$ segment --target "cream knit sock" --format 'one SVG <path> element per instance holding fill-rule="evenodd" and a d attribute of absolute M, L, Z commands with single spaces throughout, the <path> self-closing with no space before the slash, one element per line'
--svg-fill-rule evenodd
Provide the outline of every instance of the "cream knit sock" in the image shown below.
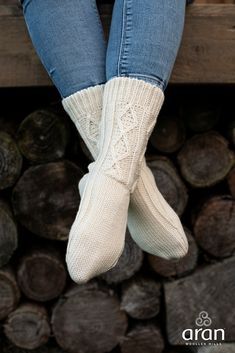
<path fill-rule="evenodd" d="M 188 243 L 178 217 L 170 207 L 157 189 L 153 175 L 143 159 L 148 139 L 156 120 L 164 99 L 164 94 L 160 89 L 144 81 L 133 78 L 121 77 L 109 80 L 105 86 L 101 135 L 102 142 L 98 147 L 99 125 L 102 107 L 102 97 L 104 85 L 99 85 L 83 90 L 63 99 L 63 106 L 73 121 L 95 159 L 100 148 L 101 152 L 95 163 L 90 164 L 89 168 L 90 172 L 82 179 L 79 186 L 83 195 L 79 211 L 70 232 L 66 258 L 71 276 L 76 282 L 83 282 L 113 267 L 116 263 L 123 250 L 127 208 L 129 201 L 129 191 L 132 191 L 128 219 L 128 224 L 132 237 L 142 249 L 150 253 L 166 258 L 178 258 L 184 256 L 188 249 Z"/>

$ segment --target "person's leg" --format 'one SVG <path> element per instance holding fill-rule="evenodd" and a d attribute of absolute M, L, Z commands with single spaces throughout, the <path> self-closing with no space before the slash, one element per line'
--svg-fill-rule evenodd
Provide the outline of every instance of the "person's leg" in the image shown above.
<path fill-rule="evenodd" d="M 95 0 L 21 0 L 25 20 L 32 42 L 41 61 L 61 95 L 62 101 L 67 98 L 69 101 L 66 111 L 75 124 L 80 134 L 83 138 L 89 149 L 94 154 L 99 132 L 98 127 L 100 120 L 102 108 L 103 88 L 106 80 L 105 67 L 106 43 L 104 37 L 103 30 Z M 67 245 L 67 250 L 66 257 L 68 270 L 72 279 L 76 279 L 77 273 L 86 271 L 87 263 L 89 266 L 89 260 L 94 261 L 93 251 L 92 247 L 84 249 L 86 259 L 81 268 L 72 266 L 73 255 L 78 249 L 72 248 L 72 256 Z M 70 231 L 68 243 L 69 245 L 72 235 Z M 98 255 L 102 258 L 103 247 Z M 97 233 L 96 236 L 102 236 L 102 233 Z M 94 246 L 98 242 L 94 240 Z M 72 112 L 69 107 L 73 107 Z"/>
<path fill-rule="evenodd" d="M 61 1 L 53 0 L 20 0 L 23 8 L 23 12 L 28 31 L 35 49 L 41 61 L 59 92 L 62 98 L 71 97 L 76 93 L 76 102 L 77 110 L 75 115 L 68 111 L 66 111 L 76 126 L 82 138 L 92 153 L 95 147 L 95 143 L 98 133 L 98 124 L 101 116 L 103 91 L 106 80 L 105 69 L 105 57 L 107 44 L 105 40 L 102 25 L 96 3 L 96 0 L 65 0 Z"/>
<path fill-rule="evenodd" d="M 106 76 L 107 80 L 117 76 L 126 77 L 132 77 L 144 80 L 158 86 L 163 90 L 165 90 L 173 68 L 181 40 L 184 26 L 186 0 L 150 0 L 146 1 L 138 0 L 116 0 L 114 6 L 111 26 L 106 57 Z"/>
<path fill-rule="evenodd" d="M 106 43 L 104 37 L 103 30 L 95 0 L 21 0 L 25 21 L 33 44 L 36 51 L 48 73 L 63 98 L 83 89 L 93 86 L 106 83 L 105 68 Z"/>
<path fill-rule="evenodd" d="M 97 146 L 96 161 L 90 165 L 83 191 L 79 211 L 71 230 L 73 236 L 70 240 L 68 261 L 73 269 L 74 277 L 77 282 L 85 282 L 94 276 L 106 271 L 114 266 L 122 252 L 124 244 L 124 236 L 127 220 L 127 211 L 131 192 L 133 197 L 137 188 L 139 202 L 136 208 L 136 229 L 143 239 L 136 238 L 137 242 L 153 253 L 168 258 L 184 256 L 187 251 L 187 242 L 180 221 L 171 208 L 166 210 L 164 200 L 159 193 L 148 174 L 145 178 L 152 188 L 141 190 L 138 186 L 138 179 L 143 158 L 149 136 L 155 124 L 157 116 L 164 100 L 163 85 L 172 66 L 175 58 L 183 27 L 184 10 L 181 5 L 177 13 L 175 0 L 172 8 L 169 0 L 152 0 L 144 3 L 140 0 L 116 0 L 113 15 L 106 62 L 107 77 L 108 81 L 105 85 L 104 93 L 99 142 Z M 141 232 L 138 228 L 139 224 L 138 219 L 140 209 L 146 212 L 143 208 L 147 191 L 148 202 L 155 201 L 153 209 L 154 213 L 152 218 L 152 209 L 147 204 L 150 215 L 148 219 L 152 222 L 149 226 L 144 218 Z M 86 261 L 86 248 L 92 248 L 94 257 L 89 269 L 86 273 L 78 273 L 77 269 L 81 268 Z M 145 46 L 137 44 L 145 40 L 147 27 L 151 34 L 152 41 L 147 41 Z M 135 71 L 131 71 L 133 65 L 128 66 L 129 56 L 135 60 Z M 173 29 L 178 31 L 178 43 L 172 33 Z M 160 18 L 164 18 L 156 32 L 156 23 Z M 141 53 L 141 66 L 138 61 L 139 49 Z M 177 25 L 171 25 L 171 20 L 178 21 Z M 151 192 L 156 192 L 155 198 L 151 198 Z M 164 54 L 168 60 L 168 67 L 165 63 Z M 155 220 L 159 225 L 152 227 Z M 152 69 L 146 69 L 152 62 Z M 99 257 L 103 248 L 103 258 Z M 147 59 L 149 51 L 151 61 Z M 159 72 L 153 71 L 159 66 Z M 163 5 L 163 1 L 167 2 L 168 6 Z M 157 40 L 158 46 L 153 45 Z M 118 69 L 113 71 L 109 67 Z M 161 24 L 166 22 L 162 29 Z M 66 98 L 63 104 L 67 105 Z M 154 233 L 160 230 L 160 234 Z M 156 38 L 152 37 L 155 32 Z"/>
<path fill-rule="evenodd" d="M 181 41 L 184 25 L 186 0 L 149 0 L 145 3 L 141 0 L 115 0 L 112 22 L 106 57 L 106 75 L 108 82 L 116 77 L 128 79 L 135 78 L 141 80 L 143 84 L 147 82 L 164 91 L 167 86 L 175 61 Z M 133 238 L 142 249 L 155 255 L 167 258 L 178 258 L 184 256 L 188 250 L 188 243 L 179 218 L 162 196 L 157 187 L 151 171 L 143 159 L 143 164 L 138 182 L 134 192 L 131 196 L 128 218 L 128 226 Z M 158 112 L 151 112 L 157 116 Z"/>

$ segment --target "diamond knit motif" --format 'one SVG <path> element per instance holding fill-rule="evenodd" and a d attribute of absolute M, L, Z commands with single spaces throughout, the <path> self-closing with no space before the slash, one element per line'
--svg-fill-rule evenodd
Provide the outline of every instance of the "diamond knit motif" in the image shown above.
<path fill-rule="evenodd" d="M 89 140 L 96 145 L 97 145 L 97 141 L 99 134 L 99 122 L 97 119 L 97 115 L 100 114 L 102 109 L 98 110 L 100 111 L 96 111 L 89 114 L 85 117 L 86 121 L 86 132 L 85 130 L 86 136 L 89 136 Z"/>
<path fill-rule="evenodd" d="M 130 105 L 125 102 L 119 102 L 116 106 L 116 118 L 114 124 L 112 136 L 112 140 L 111 145 L 102 168 L 106 174 L 113 177 L 117 180 L 125 184 L 129 178 L 130 168 L 132 165 L 135 154 L 135 144 L 132 143 L 138 139 L 139 129 L 139 122 L 140 118 L 138 113 L 134 106 Z"/>
<path fill-rule="evenodd" d="M 156 121 L 160 109 L 163 103 L 164 95 L 161 89 L 143 81 L 137 79 L 125 77 L 116 77 L 105 84 L 104 95 L 101 87 L 89 88 L 82 92 L 77 92 L 63 101 L 64 105 L 88 146 L 93 148 L 94 156 L 97 155 L 97 159 L 88 166 L 89 171 L 79 183 L 81 198 L 79 209 L 70 231 L 66 255 L 66 262 L 70 276 L 76 283 L 85 283 L 90 279 L 114 267 L 120 257 L 124 247 L 128 212 L 128 227 L 133 238 L 143 250 L 166 259 L 179 258 L 185 255 L 188 249 L 187 239 L 178 217 L 161 195 L 156 186 L 154 177 L 144 162 L 141 169 L 138 165 L 144 154 L 148 138 Z M 103 99 L 102 115 L 97 116 L 97 120 L 101 121 L 97 144 L 93 144 L 93 140 L 96 136 L 94 119 L 88 112 L 97 112 Z M 93 137 L 85 136 L 88 131 Z M 106 171 L 113 176 L 106 175 Z M 135 178 L 139 172 L 139 179 Z M 85 119 L 85 114 L 90 117 Z M 132 186 L 136 183 L 136 187 Z"/>
<path fill-rule="evenodd" d="M 97 116 L 101 116 L 102 110 L 102 98 L 104 87 L 105 86 L 101 84 L 94 87 L 89 87 L 80 91 L 76 92 L 68 97 L 64 98 L 62 102 L 64 108 L 74 123 L 80 135 L 85 142 L 93 157 L 96 158 L 98 154 L 98 149 L 97 142 L 99 134 L 99 129 L 100 119 L 97 119 Z"/>

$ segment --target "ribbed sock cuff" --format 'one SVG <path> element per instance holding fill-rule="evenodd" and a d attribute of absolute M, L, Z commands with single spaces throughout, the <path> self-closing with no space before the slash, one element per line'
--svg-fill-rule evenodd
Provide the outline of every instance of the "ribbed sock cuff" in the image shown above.
<path fill-rule="evenodd" d="M 99 126 L 101 118 L 103 97 L 104 84 L 99 84 L 101 85 L 92 86 L 82 90 L 78 91 L 62 100 L 62 104 L 65 110 L 71 119 L 74 123 L 80 135 L 84 141 L 88 148 L 94 158 L 96 158 L 98 151 L 98 146 L 97 146 L 99 134 Z"/>
<path fill-rule="evenodd" d="M 164 101 L 164 91 L 157 86 L 143 80 L 131 77 L 115 77 L 107 81 L 105 85 L 104 95 L 104 99 L 107 98 L 107 95 L 111 98 L 115 100 L 118 94 L 118 100 L 127 102 L 133 105 L 138 105 L 152 111 L 156 111 L 157 115 Z"/>
<path fill-rule="evenodd" d="M 99 84 L 101 85 L 92 86 L 82 90 L 78 91 L 71 95 L 67 97 L 62 99 L 62 104 L 65 110 L 69 115 L 74 122 L 78 121 L 80 116 L 95 112 L 102 109 L 102 97 L 105 84 Z"/>

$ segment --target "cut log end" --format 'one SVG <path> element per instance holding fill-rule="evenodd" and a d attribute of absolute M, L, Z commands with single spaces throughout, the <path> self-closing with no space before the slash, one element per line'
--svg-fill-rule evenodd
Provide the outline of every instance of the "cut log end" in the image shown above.
<path fill-rule="evenodd" d="M 207 252 L 212 255 L 219 258 L 227 257 L 232 255 L 235 251 L 235 239 L 234 235 L 235 223 L 235 201 L 229 196 L 224 195 L 224 196 L 213 197 L 204 203 L 195 220 L 194 227 L 194 232 L 197 243 Z"/>
<path fill-rule="evenodd" d="M 148 165 L 152 171 L 155 178 L 156 184 L 159 190 L 163 196 L 166 200 L 179 216 L 182 215 L 186 207 L 188 200 L 188 195 L 186 187 L 176 170 L 172 162 L 168 158 L 164 157 L 157 157 L 153 159 L 152 158 L 147 160 Z"/>
<path fill-rule="evenodd" d="M 209 187 L 214 185 L 221 181 L 226 177 L 234 163 L 235 160 L 233 152 L 228 149 L 228 143 L 218 132 L 211 132 L 193 136 L 190 140 L 188 140 L 178 155 L 178 162 L 183 176 L 188 183 L 193 187 L 201 188 L 205 187 Z"/>
<path fill-rule="evenodd" d="M 162 353 L 164 348 L 164 341 L 161 332 L 159 328 L 151 324 L 145 324 L 147 325 L 139 324 L 133 328 L 129 331 L 122 341 L 120 346 L 121 350 L 121 353 L 141 353 L 145 352 L 158 353 Z"/>
<path fill-rule="evenodd" d="M 135 319 L 140 319 L 138 320 L 146 319 L 150 319 L 154 317 L 159 313 L 160 309 L 161 284 L 150 278 L 145 278 L 141 276 L 137 276 L 126 282 L 125 281 L 122 287 L 122 292 L 121 309 L 125 310 L 128 315 Z"/>
<path fill-rule="evenodd" d="M 105 287 L 100 287 L 96 281 L 91 281 L 84 285 L 74 286 L 66 292 L 62 298 L 57 302 L 53 310 L 52 319 L 52 325 L 54 334 L 57 341 L 60 346 L 67 351 L 76 353 L 78 348 L 85 353 L 98 353 L 109 352 L 119 343 L 127 328 L 127 319 L 125 313 L 120 310 L 120 305 L 117 298 L 111 290 Z"/>
<path fill-rule="evenodd" d="M 19 302 L 20 296 L 20 291 L 14 275 L 13 270 L 8 266 L 6 266 L 0 269 L 0 299 L 1 297 L 0 304 L 0 320 L 2 320 L 6 318 L 8 314 L 12 312 L 17 306 Z"/>
<path fill-rule="evenodd" d="M 159 151 L 165 153 L 172 153 L 177 151 L 182 146 L 184 142 L 186 137 L 186 133 L 184 125 L 181 119 L 177 117 L 171 116 L 159 116 L 157 123 L 151 135 L 150 140 L 151 145 Z"/>
<path fill-rule="evenodd" d="M 22 166 L 22 157 L 17 146 L 12 137 L 8 134 L 4 132 L 0 132 L 0 190 L 13 186 L 19 177 L 21 172 Z"/>
<path fill-rule="evenodd" d="M 33 112 L 22 121 L 17 133 L 17 139 L 19 147 L 23 155 L 32 163 L 42 163 L 55 161 L 63 157 L 68 142 L 69 132 L 68 124 L 66 124 L 64 118 L 49 109 L 42 109 Z"/>
<path fill-rule="evenodd" d="M 59 296 L 65 287 L 67 275 L 62 258 L 55 252 L 52 252 L 45 249 L 33 249 L 27 254 L 26 254 L 20 259 L 17 274 L 17 279 L 20 287 L 22 291 L 28 298 L 33 300 L 42 302 L 50 300 L 55 298 Z"/>
<path fill-rule="evenodd" d="M 0 205 L 0 267 L 8 263 L 8 262 L 14 253 L 17 247 L 18 243 L 18 233 L 16 224 L 11 215 L 5 208 L 1 203 Z"/>
<path fill-rule="evenodd" d="M 29 349 L 34 349 L 39 347 L 47 342 L 49 338 L 50 334 L 50 330 L 49 319 L 46 311 L 44 307 L 35 303 L 23 303 L 14 311 L 9 315 L 4 325 L 4 332 L 8 339 L 17 346 L 22 348 Z"/>
<path fill-rule="evenodd" d="M 67 240 L 69 231 L 76 215 L 78 209 L 80 198 L 78 188 L 78 183 L 83 174 L 79 168 L 71 162 L 65 160 L 60 162 L 53 162 L 28 168 L 26 172 L 21 177 L 13 190 L 12 197 L 12 203 L 15 216 L 25 227 L 33 233 L 42 237 L 59 240 Z"/>

